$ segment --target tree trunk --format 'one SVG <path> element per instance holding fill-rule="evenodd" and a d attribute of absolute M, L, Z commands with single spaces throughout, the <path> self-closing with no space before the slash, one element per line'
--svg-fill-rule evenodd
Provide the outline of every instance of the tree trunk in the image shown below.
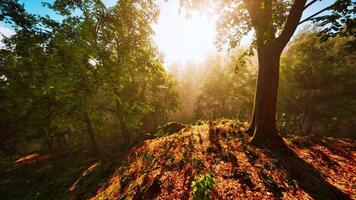
<path fill-rule="evenodd" d="M 128 142 L 130 138 L 129 131 L 127 127 L 126 121 L 123 111 L 121 107 L 121 104 L 119 100 L 117 99 L 115 100 L 116 104 L 118 117 L 121 131 L 124 138 L 125 142 Z"/>
<path fill-rule="evenodd" d="M 314 124 L 315 121 L 312 119 L 310 119 L 308 124 L 308 128 L 306 129 L 306 133 L 307 135 L 311 135 L 313 130 Z"/>
<path fill-rule="evenodd" d="M 44 134 L 44 140 L 46 147 L 47 151 L 49 152 L 53 152 L 54 147 L 53 142 L 53 138 L 50 133 L 47 132 L 49 132 L 48 128 Z"/>
<path fill-rule="evenodd" d="M 276 124 L 276 113 L 279 75 L 279 68 L 280 52 L 273 43 L 271 43 L 258 47 L 258 51 L 259 71 L 257 87 L 256 92 L 253 121 L 254 125 L 254 134 L 251 140 L 251 143 L 256 145 L 281 146 L 284 144 L 281 136 L 277 133 Z"/>
<path fill-rule="evenodd" d="M 255 116 L 256 110 L 256 103 L 258 98 L 257 98 L 259 94 L 259 93 L 256 92 L 262 90 L 260 89 L 259 89 L 261 84 L 261 80 L 260 82 L 261 77 L 261 73 L 258 73 L 258 77 L 257 79 L 255 93 L 254 98 L 253 111 L 252 109 L 251 123 L 247 130 L 247 133 L 251 135 L 254 133 L 256 120 Z"/>
<path fill-rule="evenodd" d="M 254 134 L 251 140 L 251 143 L 259 145 L 285 146 L 282 139 L 277 132 L 275 123 L 278 86 L 279 72 L 279 65 L 280 55 L 297 28 L 305 7 L 307 0 L 297 0 L 293 3 L 281 34 L 276 38 L 275 28 L 273 24 L 273 1 L 255 1 L 243 0 L 244 3 L 250 16 L 252 25 L 256 31 L 258 59 L 259 63 L 259 72 L 255 100 L 254 113 L 252 119 L 252 124 L 254 127 Z"/>
<path fill-rule="evenodd" d="M 89 115 L 86 111 L 84 114 L 84 121 L 87 127 L 87 131 L 91 145 L 91 148 L 94 153 L 98 154 L 99 152 L 98 153 L 97 143 L 95 137 L 95 136 L 92 125 L 90 120 Z"/>
<path fill-rule="evenodd" d="M 57 134 L 55 138 L 56 140 L 56 146 L 55 144 L 56 149 L 60 150 L 62 153 L 63 149 L 64 151 L 66 146 L 66 141 L 64 135 L 65 134 L 58 134 L 58 136 Z"/>
<path fill-rule="evenodd" d="M 298 124 L 299 134 L 303 134 L 303 130 L 304 124 L 306 118 L 305 113 L 303 113 L 301 119 L 300 119 Z"/>

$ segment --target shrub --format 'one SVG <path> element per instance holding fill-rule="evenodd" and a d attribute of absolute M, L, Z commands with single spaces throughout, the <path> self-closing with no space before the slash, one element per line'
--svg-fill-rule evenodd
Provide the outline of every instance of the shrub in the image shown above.
<path fill-rule="evenodd" d="M 198 176 L 197 175 L 192 183 L 193 199 L 194 200 L 210 200 L 210 194 L 214 184 L 216 183 L 216 179 L 209 174 L 205 174 L 207 175 Z"/>

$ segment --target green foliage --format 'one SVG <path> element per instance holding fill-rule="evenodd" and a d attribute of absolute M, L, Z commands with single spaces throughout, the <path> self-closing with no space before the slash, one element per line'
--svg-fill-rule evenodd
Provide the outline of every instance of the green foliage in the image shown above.
<path fill-rule="evenodd" d="M 223 117 L 245 119 L 243 120 L 248 120 L 252 111 L 253 95 L 255 87 L 256 79 L 255 69 L 251 62 L 249 66 L 247 67 L 236 69 L 237 57 L 235 52 L 230 58 L 225 61 L 221 58 L 217 57 L 212 61 L 210 63 L 209 69 L 203 79 L 202 88 L 197 98 L 194 111 L 197 119 L 207 119 L 212 120 Z"/>
<path fill-rule="evenodd" d="M 6 146 L 0 150 L 7 153 L 18 151 L 17 146 L 38 139 L 45 141 L 43 147 L 48 150 L 61 149 L 70 146 L 76 148 L 106 141 L 111 137 L 124 136 L 125 141 L 117 140 L 122 143 L 130 143 L 134 140 L 138 141 L 136 133 L 152 128 L 147 126 L 154 123 L 154 128 L 168 120 L 169 113 L 177 109 L 179 100 L 174 79 L 168 75 L 164 69 L 162 59 L 151 40 L 153 32 L 151 25 L 158 17 L 158 8 L 154 1 L 133 1 L 127 0 L 119 1 L 113 7 L 108 8 L 100 1 L 85 1 L 57 0 L 52 3 L 45 3 L 46 6 L 63 16 L 63 20 L 58 22 L 49 18 L 30 14 L 16 0 L 9 0 L 0 4 L 0 20 L 8 23 L 13 26 L 16 34 L 3 40 L 4 48 L 0 49 L 0 110 L 3 116 L 0 120 L 1 135 L 0 146 Z"/>
<path fill-rule="evenodd" d="M 191 185 L 193 194 L 193 200 L 210 200 L 211 198 L 211 192 L 213 188 L 213 185 L 217 182 L 216 179 L 209 174 L 204 174 L 206 175 L 196 176 L 195 178 Z"/>
<path fill-rule="evenodd" d="M 354 64 L 356 59 L 355 48 L 348 49 L 347 45 L 352 38 L 345 38 L 337 37 L 321 43 L 318 37 L 318 32 L 312 31 L 307 31 L 300 34 L 291 45 L 283 57 L 282 56 L 278 107 L 279 105 L 279 126 L 281 131 L 296 132 L 308 134 L 318 133 L 331 134 L 335 136 L 344 132 L 352 131 L 356 120 L 354 114 L 356 112 L 355 89 L 351 86 L 356 84 L 356 74 L 354 68 Z"/>
<path fill-rule="evenodd" d="M 323 28 L 318 35 L 321 36 L 321 41 L 325 41 L 330 38 L 338 36 L 351 36 L 356 37 L 355 24 L 355 10 L 356 2 L 351 0 L 337 0 L 331 5 L 329 10 L 333 10 L 330 13 L 315 17 L 310 19 L 319 24 Z"/>
<path fill-rule="evenodd" d="M 251 44 L 251 48 L 257 48 L 258 45 L 265 44 L 278 38 L 286 27 L 286 23 L 288 18 L 291 13 L 296 14 L 310 11 L 309 6 L 319 4 L 319 1 L 300 1 L 288 0 L 284 1 L 280 0 L 272 1 L 265 0 L 259 1 L 231 0 L 218 1 L 204 0 L 180 0 L 183 7 L 190 9 L 197 9 L 208 8 L 207 11 L 214 10 L 219 13 L 219 18 L 217 24 L 217 45 L 222 49 L 228 47 L 228 49 L 233 49 L 239 46 L 243 37 L 248 34 L 253 30 L 255 31 L 254 40 Z M 324 8 L 320 14 L 313 13 L 305 18 L 300 22 L 303 23 L 309 21 L 317 24 L 323 29 L 320 33 L 322 41 L 338 35 L 345 36 L 355 36 L 354 24 L 355 18 L 354 12 L 355 3 L 351 0 L 338 0 L 329 6 Z M 303 4 L 299 8 L 292 10 L 292 7 L 297 4 Z M 288 31 L 294 32 L 294 26 L 287 26 Z M 288 19 L 293 18 L 299 20 L 295 16 Z M 297 20 L 295 26 L 299 25 Z"/>

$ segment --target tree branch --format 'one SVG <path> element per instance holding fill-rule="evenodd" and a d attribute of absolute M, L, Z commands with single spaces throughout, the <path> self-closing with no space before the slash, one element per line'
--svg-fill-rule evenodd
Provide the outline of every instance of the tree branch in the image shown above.
<path fill-rule="evenodd" d="M 315 13 L 299 22 L 299 24 L 301 24 L 308 21 L 312 19 L 316 16 L 322 13 L 323 12 L 324 12 L 330 9 L 336 5 L 337 5 L 338 1 L 333 4 Z"/>
<path fill-rule="evenodd" d="M 299 22 L 301 18 L 307 0 L 295 0 L 294 3 L 291 8 L 285 25 L 283 30 L 279 37 L 277 39 L 277 45 L 279 46 L 278 50 L 282 51 L 294 33 L 299 24 Z"/>
<path fill-rule="evenodd" d="M 275 39 L 274 28 L 273 30 L 272 5 L 272 1 L 270 0 L 243 0 L 244 4 L 247 9 L 248 12 L 251 19 L 252 24 L 256 32 L 257 39 L 257 43 L 261 44 L 265 44 L 267 41 L 271 41 Z"/>
<path fill-rule="evenodd" d="M 299 24 L 300 25 L 308 21 L 311 21 L 317 18 L 312 17 L 308 17 L 308 19 L 306 19 L 302 20 Z"/>
<path fill-rule="evenodd" d="M 257 15 L 258 11 L 256 9 L 260 6 L 258 6 L 260 3 L 260 1 L 254 0 L 250 1 L 252 0 L 243 0 L 244 4 L 246 7 L 252 22 L 253 26 L 256 27 L 257 25 Z"/>
<path fill-rule="evenodd" d="M 306 5 L 305 4 L 304 10 L 305 10 L 319 0 L 314 0 L 312 1 Z"/>

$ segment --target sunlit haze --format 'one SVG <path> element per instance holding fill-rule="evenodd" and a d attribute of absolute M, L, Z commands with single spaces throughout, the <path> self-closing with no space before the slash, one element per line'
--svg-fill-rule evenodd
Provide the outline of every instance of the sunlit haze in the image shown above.
<path fill-rule="evenodd" d="M 167 1 L 163 0 L 156 0 L 159 6 L 161 11 L 158 23 L 153 25 L 153 27 L 156 33 L 154 39 L 161 53 L 164 55 L 166 65 L 176 61 L 181 62 L 191 61 L 200 62 L 208 55 L 217 51 L 214 42 L 216 34 L 215 29 L 215 23 L 218 16 L 202 14 L 195 11 L 189 19 L 184 12 L 185 11 L 179 12 L 179 0 L 171 0 Z M 50 10 L 41 6 L 41 1 L 37 0 L 20 0 L 30 12 L 37 14 L 46 14 L 58 20 L 60 17 Z M 313 12 L 329 5 L 334 1 L 330 0 L 326 0 L 314 7 L 313 6 L 304 13 L 303 17 L 308 16 Z M 9 36 L 14 33 L 14 32 L 10 26 L 0 22 L 0 40 L 2 35 Z M 250 42 L 252 35 L 250 34 L 241 41 L 243 46 L 247 46 Z M 108 7 L 115 5 L 116 0 L 102 0 Z M 47 2 L 53 2 L 53 0 L 44 0 Z M 0 47 L 3 45 L 0 41 Z"/>
<path fill-rule="evenodd" d="M 202 61 L 207 54 L 217 51 L 214 44 L 215 34 L 215 23 L 216 17 L 198 13 L 194 13 L 188 18 L 185 13 L 179 11 L 179 0 L 172 0 L 167 2 L 163 0 L 158 0 L 161 11 L 160 17 L 157 24 L 154 24 L 153 27 L 156 33 L 154 38 L 160 51 L 165 55 L 165 62 L 169 64 L 175 61 L 183 62 L 188 61 L 193 61 L 198 62 Z"/>

